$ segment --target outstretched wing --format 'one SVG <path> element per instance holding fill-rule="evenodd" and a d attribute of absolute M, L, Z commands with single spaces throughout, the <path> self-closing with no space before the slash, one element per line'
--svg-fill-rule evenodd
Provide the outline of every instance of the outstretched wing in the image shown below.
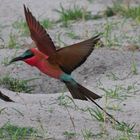
<path fill-rule="evenodd" d="M 56 51 L 56 53 L 48 58 L 48 61 L 53 64 L 58 64 L 60 67 L 64 72 L 69 74 L 75 69 L 83 63 L 85 62 L 85 61 L 92 51 L 97 43 L 100 39 L 99 35 L 98 35 L 94 37 L 85 41 L 65 47 Z"/>
<path fill-rule="evenodd" d="M 29 9 L 25 7 L 25 4 L 24 6 L 24 10 L 27 24 L 29 28 L 31 35 L 31 37 L 36 44 L 36 45 L 40 51 L 48 56 L 52 55 L 56 50 L 54 44 L 51 39 L 49 35 L 48 35 L 46 31 L 35 18 L 32 14 Z"/>

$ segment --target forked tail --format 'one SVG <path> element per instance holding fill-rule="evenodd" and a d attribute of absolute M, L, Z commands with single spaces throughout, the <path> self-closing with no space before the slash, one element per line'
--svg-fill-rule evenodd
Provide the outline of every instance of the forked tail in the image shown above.
<path fill-rule="evenodd" d="M 86 88 L 79 84 L 74 81 L 75 82 L 74 84 L 70 82 L 64 82 L 72 95 L 72 96 L 74 99 L 87 100 L 89 99 L 90 100 L 96 105 L 104 112 L 105 112 L 105 114 L 109 116 L 113 120 L 119 124 L 121 123 L 115 119 L 112 115 L 107 112 L 106 113 L 106 109 L 105 111 L 99 104 L 97 104 L 94 100 L 101 98 L 102 97 L 94 93 Z"/>
<path fill-rule="evenodd" d="M 72 82 L 65 82 L 66 85 L 72 95 L 72 96 L 74 99 L 87 100 L 91 98 L 92 99 L 94 100 L 100 98 L 102 97 L 98 95 L 89 90 L 81 85 L 77 83 L 75 84 L 70 83 Z"/>

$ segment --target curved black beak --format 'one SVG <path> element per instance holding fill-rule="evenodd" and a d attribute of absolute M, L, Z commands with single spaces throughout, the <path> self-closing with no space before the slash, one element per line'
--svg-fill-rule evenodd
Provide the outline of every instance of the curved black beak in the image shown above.
<path fill-rule="evenodd" d="M 34 56 L 33 52 L 30 50 L 26 50 L 24 53 L 19 56 L 14 58 L 10 61 L 8 65 L 9 65 L 14 62 L 19 61 L 20 61 L 30 58 Z"/>
<path fill-rule="evenodd" d="M 14 62 L 23 60 L 25 58 L 21 56 L 18 57 L 14 58 L 9 62 L 9 65 Z"/>

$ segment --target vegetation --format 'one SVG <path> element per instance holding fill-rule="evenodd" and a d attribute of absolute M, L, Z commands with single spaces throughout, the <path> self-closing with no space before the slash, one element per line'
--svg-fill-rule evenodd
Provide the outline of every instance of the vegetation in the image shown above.
<path fill-rule="evenodd" d="M 49 19 L 45 19 L 40 22 L 44 28 L 49 29 L 47 28 L 52 28 L 54 23 L 52 23 L 54 22 Z"/>
<path fill-rule="evenodd" d="M 95 109 L 91 108 L 86 109 L 88 110 L 92 118 L 94 118 L 98 121 L 104 122 L 105 120 L 104 113 L 100 110 L 97 108 Z"/>
<path fill-rule="evenodd" d="M 25 36 L 29 35 L 29 30 L 26 22 L 25 19 L 23 20 L 17 21 L 13 23 L 13 27 L 16 29 L 18 29 L 20 34 L 22 35 L 20 36 Z M 45 19 L 41 21 L 40 22 L 43 27 L 49 29 L 47 28 L 52 28 L 54 23 L 52 23 L 54 22 L 49 19 Z"/>
<path fill-rule="evenodd" d="M 60 14 L 59 21 L 60 22 L 62 22 L 64 26 L 68 26 L 69 21 L 73 21 L 82 20 L 84 18 L 85 20 L 92 19 L 92 17 L 91 13 L 86 11 L 82 8 L 76 5 L 75 5 L 71 8 L 65 9 L 62 5 L 61 3 L 60 8 L 60 10 L 56 9 L 54 10 Z"/>
<path fill-rule="evenodd" d="M 7 140 L 19 140 L 19 139 L 21 140 L 30 139 L 30 140 L 35 138 L 36 136 L 37 138 L 37 131 L 32 128 L 28 127 L 30 128 L 26 127 L 21 127 L 13 125 L 9 123 L 6 124 L 0 128 L 0 139 Z"/>
<path fill-rule="evenodd" d="M 20 34 L 23 36 L 27 36 L 29 33 L 28 27 L 26 22 L 25 19 L 24 20 L 20 20 L 13 23 L 13 27 L 16 29 L 18 29 Z"/>
<path fill-rule="evenodd" d="M 17 48 L 19 48 L 19 44 L 18 44 L 16 35 L 15 35 L 12 33 L 10 33 L 8 45 L 7 47 L 10 49 Z"/>
<path fill-rule="evenodd" d="M 72 39 L 80 39 L 80 38 L 75 32 L 71 31 L 70 31 L 66 33 L 67 36 Z"/>
<path fill-rule="evenodd" d="M 3 86 L 8 89 L 16 92 L 20 92 L 31 93 L 33 91 L 34 87 L 34 86 L 29 85 L 28 83 L 36 78 L 25 80 L 21 80 L 8 76 L 4 76 L 6 77 L 1 77 L 0 80 L 0 85 Z"/>
<path fill-rule="evenodd" d="M 120 15 L 119 14 L 127 18 L 131 18 L 139 22 L 140 22 L 140 6 L 139 5 L 135 7 L 131 7 L 128 3 L 128 5 L 123 4 L 122 1 L 118 1 L 114 2 L 114 3 L 112 7 L 107 7 L 106 12 L 105 10 L 105 15 L 108 17 L 116 15 Z"/>
<path fill-rule="evenodd" d="M 67 131 L 66 130 L 63 134 L 66 138 L 67 139 L 71 139 L 77 135 L 75 132 Z"/>
<path fill-rule="evenodd" d="M 86 129 L 82 130 L 82 133 L 84 140 L 91 140 L 93 137 L 93 132 L 89 129 Z"/>

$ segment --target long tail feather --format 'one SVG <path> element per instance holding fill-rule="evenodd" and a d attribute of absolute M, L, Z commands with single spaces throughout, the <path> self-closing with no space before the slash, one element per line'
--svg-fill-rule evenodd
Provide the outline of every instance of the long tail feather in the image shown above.
<path fill-rule="evenodd" d="M 107 110 L 105 110 L 98 104 L 91 98 L 88 99 L 90 100 L 96 105 L 107 115 L 113 120 L 119 124 L 122 124 L 117 120 L 112 116 L 112 115 L 107 112 L 105 111 Z"/>
<path fill-rule="evenodd" d="M 97 104 L 94 100 L 101 98 L 102 97 L 98 95 L 89 90 L 81 85 L 77 83 L 75 84 L 77 85 L 74 85 L 70 82 L 65 82 L 66 85 L 72 95 L 72 96 L 74 99 L 87 100 L 89 99 L 90 100 L 96 105 L 107 115 L 113 120 L 119 124 L 121 123 L 112 116 L 112 115 L 107 112 L 106 113 L 106 109 L 105 111 L 99 104 Z"/>
<path fill-rule="evenodd" d="M 65 82 L 66 85 L 72 95 L 73 98 L 75 99 L 88 100 L 89 98 L 89 97 L 94 100 L 100 98 L 102 97 L 98 95 L 87 89 L 81 85 L 77 83 L 75 84 L 77 85 L 74 85 L 69 82 Z"/>

